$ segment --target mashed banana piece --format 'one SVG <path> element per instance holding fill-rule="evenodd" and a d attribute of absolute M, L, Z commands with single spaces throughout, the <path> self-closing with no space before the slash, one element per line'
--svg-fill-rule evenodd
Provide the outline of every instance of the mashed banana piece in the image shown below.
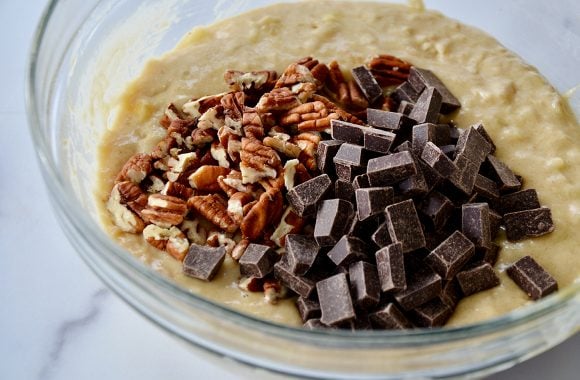
<path fill-rule="evenodd" d="M 454 120 L 462 128 L 481 121 L 498 147 L 496 156 L 525 178 L 525 188 L 536 188 L 542 204 L 551 208 L 556 229 L 551 235 L 516 243 L 498 241 L 502 248 L 497 266 L 500 272 L 501 285 L 463 300 L 450 320 L 449 325 L 467 324 L 501 315 L 532 301 L 505 275 L 504 268 L 524 255 L 530 255 L 557 279 L 560 289 L 580 280 L 580 254 L 576 253 L 580 225 L 580 128 L 567 104 L 535 69 L 527 65 L 492 38 L 480 31 L 447 18 L 436 12 L 415 10 L 405 6 L 371 3 L 350 3 L 317 1 L 275 5 L 260 9 L 204 27 L 195 29 L 186 35 L 172 51 L 146 65 L 141 75 L 127 87 L 115 125 L 103 138 L 100 149 L 100 181 L 97 194 L 104 210 L 115 177 L 126 160 L 135 153 L 150 151 L 164 135 L 165 130 L 158 126 L 158 121 L 168 103 L 173 102 L 180 106 L 191 98 L 222 92 L 228 88 L 222 80 L 225 69 L 281 71 L 290 63 L 309 54 L 326 63 L 336 59 L 346 71 L 366 61 L 368 57 L 382 53 L 394 55 L 435 72 L 463 105 Z M 265 303 L 262 294 L 243 293 L 235 286 L 239 275 L 236 263 L 227 260 L 214 282 L 206 283 L 183 276 L 180 262 L 148 245 L 141 236 L 121 233 L 103 210 L 105 227 L 123 246 L 186 289 L 246 313 L 285 324 L 297 325 L 301 322 L 292 302 L 285 301 L 275 306 Z"/>

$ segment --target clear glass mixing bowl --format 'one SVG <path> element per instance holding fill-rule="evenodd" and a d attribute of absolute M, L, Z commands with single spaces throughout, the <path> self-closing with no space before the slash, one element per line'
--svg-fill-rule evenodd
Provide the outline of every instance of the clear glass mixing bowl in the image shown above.
<path fill-rule="evenodd" d="M 275 2 L 271 1 L 96 0 L 70 1 L 52 0 L 48 6 L 37 31 L 31 54 L 28 77 L 28 107 L 31 130 L 48 190 L 63 229 L 85 261 L 109 287 L 150 320 L 189 343 L 248 364 L 278 372 L 316 378 L 437 378 L 469 375 L 474 377 L 495 372 L 527 359 L 557 344 L 578 331 L 580 324 L 580 283 L 567 288 L 539 302 L 496 319 L 466 327 L 395 332 L 309 331 L 277 325 L 241 314 L 185 291 L 143 264 L 113 242 L 101 229 L 93 194 L 96 165 L 96 143 L 110 115 L 100 115 L 94 110 L 105 109 L 127 81 L 138 74 L 145 61 L 170 49 L 192 27 Z M 580 33 L 578 19 L 580 4 L 571 0 L 559 2 L 557 7 L 541 1 L 427 1 L 427 7 L 441 10 L 451 17 L 486 30 L 539 69 L 561 92 L 580 84 Z M 104 97 L 91 97 L 86 88 L 105 86 Z M 572 97 L 573 108 L 580 110 L 577 95 Z M 117 36 L 116 46 L 110 42 Z"/>

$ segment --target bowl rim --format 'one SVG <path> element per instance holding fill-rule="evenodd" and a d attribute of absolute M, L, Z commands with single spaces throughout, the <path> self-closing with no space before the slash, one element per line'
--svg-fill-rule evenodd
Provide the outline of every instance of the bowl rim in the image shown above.
<path fill-rule="evenodd" d="M 284 325 L 239 312 L 188 291 L 134 257 L 129 251 L 114 243 L 112 238 L 102 229 L 97 220 L 82 212 L 82 205 L 77 199 L 71 187 L 61 175 L 43 130 L 44 126 L 41 115 L 43 109 L 36 92 L 37 86 L 42 80 L 37 77 L 36 72 L 47 29 L 60 0 L 49 0 L 34 34 L 26 68 L 25 100 L 28 119 L 28 125 L 36 151 L 44 181 L 49 193 L 56 214 L 70 222 L 79 233 L 81 237 L 94 246 L 100 246 L 98 255 L 110 256 L 138 275 L 139 281 L 150 281 L 163 292 L 195 308 L 202 308 L 233 323 L 240 324 L 295 341 L 349 348 L 356 346 L 368 348 L 376 347 L 415 346 L 427 343 L 443 343 L 500 332 L 542 317 L 566 306 L 568 302 L 580 297 L 580 281 L 575 283 L 540 300 L 502 315 L 476 323 L 454 327 L 432 328 L 421 328 L 394 331 L 390 330 L 355 331 L 334 329 L 309 330 L 299 327 Z M 64 59 L 58 62 L 59 69 Z M 123 293 L 114 291 L 124 298 Z M 45 112 L 52 112 L 50 107 Z M 120 273 L 117 268 L 110 268 Z M 110 282 L 104 281 L 111 288 Z"/>

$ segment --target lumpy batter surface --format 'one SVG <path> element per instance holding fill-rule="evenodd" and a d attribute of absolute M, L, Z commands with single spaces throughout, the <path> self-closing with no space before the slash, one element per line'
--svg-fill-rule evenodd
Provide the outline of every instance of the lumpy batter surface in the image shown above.
<path fill-rule="evenodd" d="M 496 155 L 525 179 L 524 187 L 537 189 L 541 203 L 551 208 L 556 229 L 550 235 L 517 243 L 498 241 L 502 248 L 496 268 L 500 271 L 501 285 L 462 300 L 448 325 L 467 324 L 502 314 L 532 302 L 505 274 L 504 268 L 524 255 L 530 255 L 555 277 L 561 289 L 580 280 L 580 255 L 577 251 L 580 226 L 580 128 L 568 105 L 538 72 L 484 33 L 433 12 L 415 10 L 402 5 L 313 1 L 267 7 L 190 31 L 172 51 L 148 63 L 139 77 L 127 86 L 114 127 L 105 133 L 100 148 L 100 180 L 97 196 L 103 210 L 116 175 L 129 157 L 138 152 L 149 152 L 166 133 L 158 122 L 169 102 L 181 105 L 192 98 L 227 91 L 222 74 L 228 69 L 243 70 L 276 70 L 281 73 L 287 65 L 302 57 L 311 55 L 323 62 L 338 60 L 344 72 L 362 64 L 370 57 L 379 54 L 391 54 L 434 72 L 460 101 L 463 106 L 452 119 L 462 128 L 482 121 L 498 148 Z M 274 306 L 265 302 L 261 293 L 245 293 L 237 288 L 239 270 L 232 260 L 227 260 L 216 278 L 210 284 L 183 276 L 180 262 L 148 245 L 140 235 L 127 234 L 118 230 L 103 211 L 103 224 L 113 237 L 142 260 L 190 291 L 249 314 L 286 324 L 297 325 L 301 323 L 292 301 L 286 301 Z"/>

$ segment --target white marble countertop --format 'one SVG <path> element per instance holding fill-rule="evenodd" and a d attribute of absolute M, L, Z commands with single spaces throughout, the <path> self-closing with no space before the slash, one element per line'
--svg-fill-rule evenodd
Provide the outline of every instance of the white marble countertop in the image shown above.
<path fill-rule="evenodd" d="M 238 365 L 225 367 L 222 360 L 189 348 L 152 324 L 129 307 L 103 285 L 80 259 L 61 232 L 49 203 L 41 178 L 28 130 L 24 105 L 25 64 L 34 28 L 46 1 L 42 0 L 0 1 L 0 45 L 2 52 L 0 63 L 0 123 L 2 134 L 0 144 L 0 379 L 158 379 L 199 378 L 240 379 L 273 377 Z M 580 372 L 580 333 L 565 343 L 533 359 L 492 377 L 492 379 L 577 379 Z"/>

